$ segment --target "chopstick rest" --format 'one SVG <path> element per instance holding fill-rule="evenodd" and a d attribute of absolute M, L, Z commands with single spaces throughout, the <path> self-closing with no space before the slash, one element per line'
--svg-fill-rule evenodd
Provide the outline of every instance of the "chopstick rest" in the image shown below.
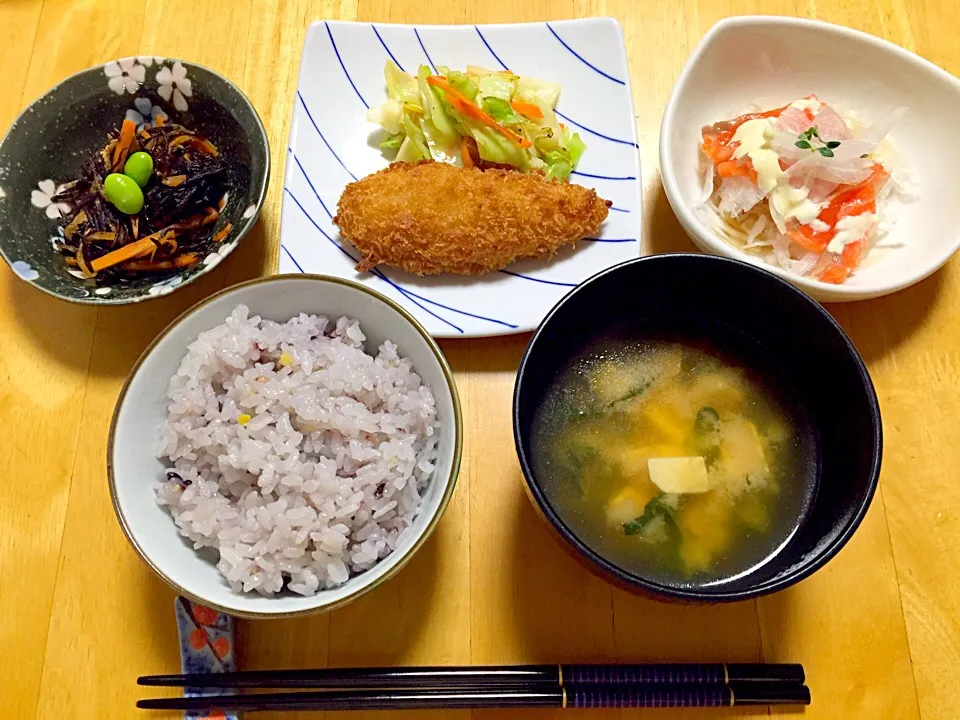
<path fill-rule="evenodd" d="M 182 670 L 185 676 L 198 678 L 198 685 L 185 685 L 184 698 L 195 698 L 224 694 L 225 690 L 202 683 L 202 678 L 215 674 L 236 672 L 234 649 L 234 620 L 232 616 L 219 612 L 177 596 L 174 602 Z M 235 712 L 226 712 L 223 720 L 240 720 Z M 187 713 L 184 720 L 195 720 L 201 716 Z"/>

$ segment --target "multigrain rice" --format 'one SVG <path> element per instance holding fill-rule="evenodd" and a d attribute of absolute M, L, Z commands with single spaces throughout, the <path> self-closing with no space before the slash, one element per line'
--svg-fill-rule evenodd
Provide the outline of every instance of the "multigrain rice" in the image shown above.
<path fill-rule="evenodd" d="M 373 356 L 364 351 L 365 338 L 356 320 L 302 314 L 282 324 L 253 316 L 241 304 L 221 326 L 205 331 L 191 344 L 168 388 L 168 412 L 159 456 L 170 468 L 158 488 L 158 502 L 168 508 L 180 531 L 197 549 L 209 547 L 220 551 L 217 567 L 234 589 L 272 595 L 285 588 L 305 596 L 340 585 L 390 554 L 407 534 L 421 506 L 421 495 L 433 470 L 439 426 L 433 393 L 391 342 L 385 341 Z"/>

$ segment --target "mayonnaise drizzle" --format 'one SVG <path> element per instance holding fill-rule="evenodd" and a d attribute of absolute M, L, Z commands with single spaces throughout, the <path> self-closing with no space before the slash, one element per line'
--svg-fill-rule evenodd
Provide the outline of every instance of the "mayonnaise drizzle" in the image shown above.
<path fill-rule="evenodd" d="M 809 191 L 806 187 L 792 187 L 780 165 L 780 157 L 770 146 L 776 123 L 776 118 L 757 118 L 745 122 L 738 127 L 733 138 L 738 145 L 734 152 L 733 159 L 739 159 L 745 156 L 749 157 L 752 165 L 757 174 L 757 182 L 760 189 L 767 193 L 769 202 L 774 205 L 784 220 L 795 218 L 802 224 L 808 224 L 817 218 L 822 207 L 808 199 Z M 811 99 L 796 102 L 813 103 L 819 108 L 819 104 Z"/>
<path fill-rule="evenodd" d="M 873 227 L 877 219 L 875 213 L 863 213 L 859 215 L 845 216 L 839 220 L 836 226 L 836 233 L 827 246 L 827 251 L 836 254 L 841 254 L 846 246 L 866 237 Z"/>

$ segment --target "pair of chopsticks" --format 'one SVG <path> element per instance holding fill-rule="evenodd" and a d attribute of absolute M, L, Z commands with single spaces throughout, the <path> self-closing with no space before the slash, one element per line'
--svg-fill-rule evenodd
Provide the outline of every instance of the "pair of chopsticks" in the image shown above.
<path fill-rule="evenodd" d="M 811 696 L 800 664 L 716 664 L 655 664 L 476 666 L 293 670 L 140 676 L 138 685 L 206 689 L 297 689 L 293 692 L 145 699 L 137 702 L 137 708 L 207 712 L 215 710 L 240 712 L 298 710 L 384 710 L 494 708 L 597 708 L 718 707 L 756 705 L 809 705 Z"/>

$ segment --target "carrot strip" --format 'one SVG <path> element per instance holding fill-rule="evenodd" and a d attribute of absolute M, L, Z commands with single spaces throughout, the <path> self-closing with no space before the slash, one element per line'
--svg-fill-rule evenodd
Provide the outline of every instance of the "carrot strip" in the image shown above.
<path fill-rule="evenodd" d="M 179 136 L 170 142 L 169 146 L 171 150 L 182 145 L 188 145 L 214 157 L 217 157 L 219 153 L 216 147 L 207 140 L 194 135 L 185 134 Z"/>
<path fill-rule="evenodd" d="M 515 111 L 524 116 L 533 119 L 542 119 L 544 116 L 542 109 L 537 105 L 517 100 L 512 100 L 511 105 Z"/>
<path fill-rule="evenodd" d="M 216 158 L 219 154 L 218 150 L 210 141 L 203 138 L 196 138 L 192 144 L 198 149 Z"/>
<path fill-rule="evenodd" d="M 227 223 L 224 227 L 219 230 L 212 238 L 215 243 L 218 243 L 224 240 L 229 234 L 232 229 L 232 223 Z"/>
<path fill-rule="evenodd" d="M 163 185 L 170 187 L 177 187 L 183 184 L 187 180 L 186 175 L 181 174 L 179 175 L 171 176 L 165 178 L 161 181 Z"/>
<path fill-rule="evenodd" d="M 113 156 L 112 169 L 115 171 L 122 169 L 130 150 L 135 137 L 136 127 L 136 123 L 132 120 L 125 118 L 121 127 L 120 135 L 117 143 L 113 151 Z"/>
<path fill-rule="evenodd" d="M 157 115 L 154 121 L 155 126 L 158 127 L 163 126 L 165 122 L 164 117 L 163 115 Z"/>
<path fill-rule="evenodd" d="M 189 252 L 175 257 L 172 261 L 175 267 L 179 268 L 191 266 L 199 262 L 199 256 L 197 253 Z"/>
<path fill-rule="evenodd" d="M 199 256 L 195 253 L 184 253 L 170 260 L 155 261 L 132 260 L 123 264 L 122 269 L 130 272 L 160 271 L 183 268 L 191 266 L 195 264 L 199 261 Z"/>
<path fill-rule="evenodd" d="M 444 91 L 448 100 L 455 109 L 465 116 L 470 117 L 492 128 L 520 147 L 527 148 L 531 146 L 531 142 L 512 130 L 499 123 L 474 103 L 460 93 L 445 80 L 435 76 L 428 76 L 427 83 Z"/>
<path fill-rule="evenodd" d="M 148 236 L 112 251 L 94 260 L 90 264 L 91 270 L 95 273 L 131 259 L 137 258 L 152 254 L 156 251 L 157 247 L 152 236 Z"/>
<path fill-rule="evenodd" d="M 190 216 L 182 221 L 171 225 L 165 229 L 179 231 L 195 229 L 202 226 L 208 225 L 216 221 L 219 217 L 219 213 L 214 207 L 207 207 L 203 215 L 198 213 Z"/>

